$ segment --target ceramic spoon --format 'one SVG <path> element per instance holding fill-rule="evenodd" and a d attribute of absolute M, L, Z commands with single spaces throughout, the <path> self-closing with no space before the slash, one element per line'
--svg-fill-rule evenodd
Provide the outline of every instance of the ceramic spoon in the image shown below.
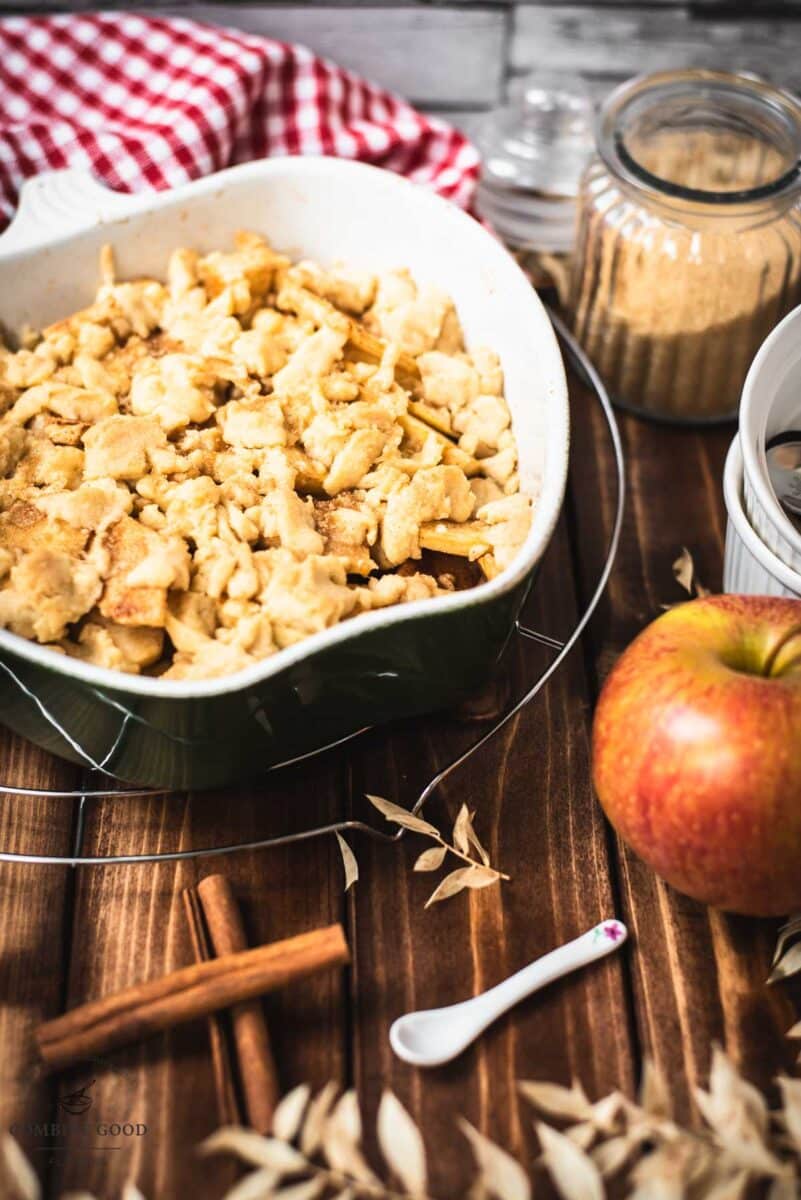
<path fill-rule="evenodd" d="M 402 1059 L 414 1065 L 425 1067 L 438 1066 L 453 1059 L 463 1051 L 496 1019 L 520 1001 L 551 982 L 612 952 L 624 943 L 627 937 L 626 927 L 616 919 L 603 922 L 579 937 L 540 958 L 491 989 L 471 999 L 451 1006 L 406 1014 L 393 1023 L 389 1036 L 392 1049 Z"/>

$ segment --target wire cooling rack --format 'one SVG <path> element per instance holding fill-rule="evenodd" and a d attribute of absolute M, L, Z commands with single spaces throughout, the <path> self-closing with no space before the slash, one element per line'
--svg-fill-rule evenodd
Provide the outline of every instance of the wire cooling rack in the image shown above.
<path fill-rule="evenodd" d="M 423 788 L 410 811 L 418 814 L 439 786 L 478 752 L 541 691 L 576 645 L 597 607 L 608 581 L 617 551 L 622 523 L 625 493 L 624 464 L 621 440 L 609 396 L 597 371 L 557 315 L 550 311 L 550 317 L 573 369 L 591 389 L 603 413 L 614 453 L 616 484 L 616 511 L 604 561 L 594 591 L 570 634 L 562 641 L 518 622 L 515 630 L 520 638 L 536 642 L 552 651 L 554 656 L 545 669 L 520 697 L 479 737 L 435 774 Z M 102 800 L 163 795 L 163 790 L 122 788 L 111 776 L 96 771 L 97 784 L 87 788 L 72 790 L 51 790 L 0 785 L 0 795 L 70 801 L 76 805 L 72 853 L 63 856 L 0 851 L 0 862 L 77 866 L 153 863 L 219 857 L 242 851 L 274 848 L 337 833 L 354 832 L 385 842 L 399 841 L 404 835 L 404 829 L 389 834 L 360 820 L 350 819 L 276 837 L 174 851 L 121 855 L 84 855 L 82 851 L 87 812 L 90 805 Z M 272 766 L 266 776 L 327 752 L 367 732 L 363 729 L 309 753 Z M 59 723 L 40 703 L 41 710 L 58 733 L 68 737 Z M 75 746 L 87 761 L 92 762 L 79 746 Z"/>

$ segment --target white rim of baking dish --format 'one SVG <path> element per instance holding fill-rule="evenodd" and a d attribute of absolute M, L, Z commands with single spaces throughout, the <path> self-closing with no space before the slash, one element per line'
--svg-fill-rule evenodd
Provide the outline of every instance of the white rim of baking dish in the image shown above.
<path fill-rule="evenodd" d="M 349 618 L 235 673 L 205 680 L 171 680 L 130 674 L 86 663 L 0 628 L 0 648 L 39 666 L 97 688 L 162 700 L 203 699 L 241 691 L 264 681 L 300 661 L 363 634 L 422 617 L 455 612 L 496 598 L 512 590 L 530 574 L 546 549 L 561 510 L 567 477 L 569 446 L 569 403 L 564 364 L 552 325 L 533 286 L 504 246 L 477 221 L 448 201 L 401 176 L 369 165 L 325 156 L 275 158 L 235 166 L 165 192 L 124 195 L 103 188 L 82 172 L 66 171 L 49 174 L 57 186 L 60 175 L 68 192 L 74 185 L 94 201 L 94 214 L 76 225 L 72 202 L 61 226 L 49 211 L 49 223 L 40 220 L 41 178 L 29 181 L 21 196 L 19 215 L 0 239 L 0 261 L 62 243 L 96 225 L 180 205 L 186 198 L 216 192 L 230 180 L 251 177 L 256 181 L 273 173 L 303 175 L 324 162 L 326 172 L 344 172 L 355 180 L 358 175 L 382 176 L 385 185 L 405 190 L 411 202 L 453 222 L 456 231 L 491 255 L 508 277 L 512 298 L 522 309 L 528 308 L 533 334 L 551 354 L 541 356 L 548 399 L 546 467 L 535 503 L 530 531 L 514 561 L 494 579 L 452 595 L 407 602 Z M 107 203 L 107 216 L 103 213 L 101 199 Z"/>
<path fill-rule="evenodd" d="M 797 326 L 797 341 L 801 343 L 801 306 L 798 306 L 783 318 L 763 342 L 750 367 L 743 386 L 739 423 L 744 471 L 755 501 L 761 507 L 766 523 L 773 525 L 780 540 L 787 543 L 792 552 L 801 555 L 801 536 L 781 507 L 770 482 L 765 449 L 767 424 L 772 406 L 772 399 L 768 404 L 760 394 L 763 384 L 762 376 L 770 359 L 776 352 L 776 344 L 782 344 L 792 330 Z M 771 389 L 771 398 L 776 390 L 774 385 Z"/>
<path fill-rule="evenodd" d="M 742 495 L 744 476 L 744 466 L 741 440 L 740 435 L 735 435 L 727 455 L 724 471 L 724 498 L 728 516 L 736 533 L 751 555 L 766 572 L 795 594 L 801 595 L 801 576 L 783 563 L 764 543 L 751 526 L 744 509 Z"/>

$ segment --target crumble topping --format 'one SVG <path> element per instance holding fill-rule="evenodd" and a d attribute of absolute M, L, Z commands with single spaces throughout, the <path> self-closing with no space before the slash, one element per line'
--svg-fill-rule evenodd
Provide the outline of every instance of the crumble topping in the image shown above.
<path fill-rule="evenodd" d="M 360 612 L 452 592 L 465 571 L 421 567 L 445 554 L 479 565 L 465 568 L 491 578 L 512 561 L 530 528 L 531 502 L 518 491 L 517 456 L 498 358 L 488 349 L 465 350 L 458 317 L 448 294 L 397 269 L 377 277 L 340 266 L 327 270 L 309 261 L 292 264 L 257 234 L 242 233 L 231 252 L 174 251 L 165 278 L 117 281 L 109 248 L 101 256 L 101 285 L 91 306 L 25 339 L 21 349 L 0 348 L 0 625 L 87 662 L 130 672 L 194 680 L 236 671 Z"/>

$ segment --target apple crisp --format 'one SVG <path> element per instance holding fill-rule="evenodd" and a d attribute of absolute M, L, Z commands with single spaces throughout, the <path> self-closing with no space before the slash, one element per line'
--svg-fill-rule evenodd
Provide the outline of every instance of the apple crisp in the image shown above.
<path fill-rule="evenodd" d="M 466 351 L 455 307 L 440 288 L 417 285 L 405 269 L 376 275 L 287 260 L 254 233 L 242 233 L 230 252 L 177 249 L 170 258 L 165 280 L 116 281 L 112 252 L 103 250 L 100 288 L 91 306 L 0 353 L 0 625 L 84 661 L 124 671 L 181 679 L 207 678 L 240 670 L 348 617 L 377 608 L 440 595 L 499 572 L 514 558 L 530 527 L 530 500 L 519 492 L 517 456 L 498 358 L 490 349 Z"/>

